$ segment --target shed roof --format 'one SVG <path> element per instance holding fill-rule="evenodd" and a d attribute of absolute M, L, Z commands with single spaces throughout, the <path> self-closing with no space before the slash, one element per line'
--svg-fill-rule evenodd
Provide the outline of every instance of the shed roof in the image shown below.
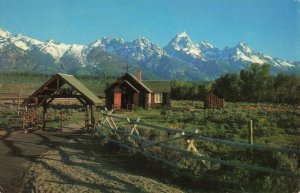
<path fill-rule="evenodd" d="M 77 79 L 72 75 L 59 73 L 56 75 L 58 75 L 64 79 L 65 80 L 72 86 L 76 89 L 83 95 L 93 102 L 93 103 L 98 104 L 102 103 L 102 101 L 91 91 L 85 86 Z"/>
<path fill-rule="evenodd" d="M 34 98 L 43 95 L 47 95 L 50 99 L 51 95 L 56 91 L 54 89 L 58 89 L 56 88 L 61 87 L 66 83 L 72 87 L 76 90 L 87 100 L 89 100 L 89 103 L 95 104 L 99 104 L 103 102 L 86 87 L 73 76 L 66 74 L 58 73 L 53 76 L 38 89 L 31 95 L 26 99 L 24 101 L 22 104 L 23 106 L 26 105 L 31 102 L 34 101 Z M 64 80 L 58 83 L 56 79 L 62 80 Z M 48 87 L 54 88 L 52 89 L 53 90 L 48 89 Z"/>
<path fill-rule="evenodd" d="M 219 97 L 220 98 L 224 98 L 224 97 L 218 90 L 214 89 L 215 90 L 211 90 L 207 93 L 212 93 Z"/>

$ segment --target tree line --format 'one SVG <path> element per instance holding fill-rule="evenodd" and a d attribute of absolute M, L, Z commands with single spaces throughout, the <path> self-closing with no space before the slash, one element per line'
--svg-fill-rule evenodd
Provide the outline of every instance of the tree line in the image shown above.
<path fill-rule="evenodd" d="M 216 89 L 224 96 L 226 101 L 236 102 L 240 101 L 249 102 L 262 102 L 285 103 L 295 104 L 300 102 L 300 78 L 294 74 L 279 73 L 273 76 L 270 72 L 270 64 L 264 64 L 262 65 L 255 63 L 237 73 L 226 73 L 212 82 L 203 82 L 177 81 L 172 81 L 171 86 L 171 95 L 172 99 L 199 100 L 203 100 L 207 92 L 212 89 Z"/>

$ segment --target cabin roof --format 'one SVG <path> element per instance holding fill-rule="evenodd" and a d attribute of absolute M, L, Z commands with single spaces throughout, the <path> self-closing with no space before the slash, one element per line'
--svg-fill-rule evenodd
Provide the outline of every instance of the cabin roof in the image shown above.
<path fill-rule="evenodd" d="M 146 86 L 143 82 L 138 80 L 135 76 L 129 73 L 125 73 L 124 77 L 125 76 L 128 75 L 134 79 L 136 81 L 149 92 L 152 93 L 152 90 Z"/>
<path fill-rule="evenodd" d="M 158 93 L 165 92 L 171 92 L 171 86 L 170 81 L 162 80 L 145 80 L 143 81 L 142 81 L 146 86 L 152 90 L 152 92 Z"/>
<path fill-rule="evenodd" d="M 119 84 L 119 86 L 125 83 L 131 87 L 132 89 L 138 93 L 140 93 L 135 87 L 126 80 L 123 81 L 123 82 Z"/>
<path fill-rule="evenodd" d="M 109 91 L 108 90 L 117 86 L 123 83 L 125 79 L 127 82 L 127 84 L 132 85 L 126 78 L 126 76 L 130 77 L 131 79 L 143 87 L 146 91 L 150 93 L 167 92 L 171 92 L 171 85 L 170 81 L 162 80 L 144 80 L 140 81 L 133 75 L 129 73 L 126 73 L 122 76 L 115 82 L 105 89 L 105 91 Z"/>

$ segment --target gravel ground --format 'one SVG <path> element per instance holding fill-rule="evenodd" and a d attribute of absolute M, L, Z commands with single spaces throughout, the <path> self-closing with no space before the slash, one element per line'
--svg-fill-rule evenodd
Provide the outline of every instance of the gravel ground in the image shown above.
<path fill-rule="evenodd" d="M 132 173 L 114 163 L 118 162 L 118 158 L 114 155 L 106 153 L 95 153 L 91 150 L 88 137 L 79 139 L 79 138 L 68 140 L 55 149 L 48 151 L 38 158 L 36 160 L 27 171 L 25 185 L 25 192 L 109 192 L 151 192 L 155 193 L 162 192 L 173 193 L 182 192 L 180 189 L 163 183 L 149 177 L 141 176 Z"/>
<path fill-rule="evenodd" d="M 49 150 L 54 148 L 64 141 L 66 141 L 66 135 L 71 135 L 69 134 L 53 132 L 46 132 L 38 131 L 33 133 L 29 133 L 25 134 L 19 131 L 5 131 L 1 130 L 0 133 L 0 192 L 12 193 L 23 192 L 22 189 L 24 184 L 23 179 L 26 172 L 28 168 L 38 157 Z"/>

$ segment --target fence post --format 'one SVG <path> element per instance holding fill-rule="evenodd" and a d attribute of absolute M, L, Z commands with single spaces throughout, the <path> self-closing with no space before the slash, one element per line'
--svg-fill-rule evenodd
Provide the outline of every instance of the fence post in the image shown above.
<path fill-rule="evenodd" d="M 253 122 L 254 121 L 250 120 L 249 131 L 249 140 L 248 138 L 249 144 L 253 145 Z M 251 155 L 253 152 L 253 148 L 250 148 Z"/>
<path fill-rule="evenodd" d="M 139 123 L 140 119 L 139 116 L 134 123 L 132 129 L 131 127 L 130 135 L 133 135 L 133 133 L 136 133 L 137 136 L 140 140 L 140 135 L 137 129 L 138 121 Z M 131 125 L 132 122 L 131 121 L 128 117 L 127 119 L 128 123 Z"/>
<path fill-rule="evenodd" d="M 102 119 L 101 124 L 102 124 L 106 121 L 109 125 L 111 129 L 118 129 L 118 128 L 112 117 L 110 116 L 113 112 L 114 111 L 113 108 L 110 112 L 105 106 L 105 110 L 100 112 L 102 113 L 104 119 Z"/>
<path fill-rule="evenodd" d="M 61 117 L 60 124 L 60 132 L 62 132 L 63 124 L 63 112 L 61 110 L 60 115 L 60 119 Z"/>
<path fill-rule="evenodd" d="M 250 120 L 249 131 L 249 140 L 248 138 L 249 144 L 253 145 L 253 122 L 254 121 Z"/>
<path fill-rule="evenodd" d="M 19 116 L 20 104 L 20 93 L 18 93 L 17 104 L 17 112 Z"/>
<path fill-rule="evenodd" d="M 196 140 L 191 137 L 188 137 L 187 142 L 188 144 L 187 151 L 199 153 L 198 149 L 196 148 L 194 144 L 195 141 Z M 198 129 L 196 129 L 195 132 L 196 135 L 198 133 Z M 183 135 L 185 135 L 184 133 Z"/>

